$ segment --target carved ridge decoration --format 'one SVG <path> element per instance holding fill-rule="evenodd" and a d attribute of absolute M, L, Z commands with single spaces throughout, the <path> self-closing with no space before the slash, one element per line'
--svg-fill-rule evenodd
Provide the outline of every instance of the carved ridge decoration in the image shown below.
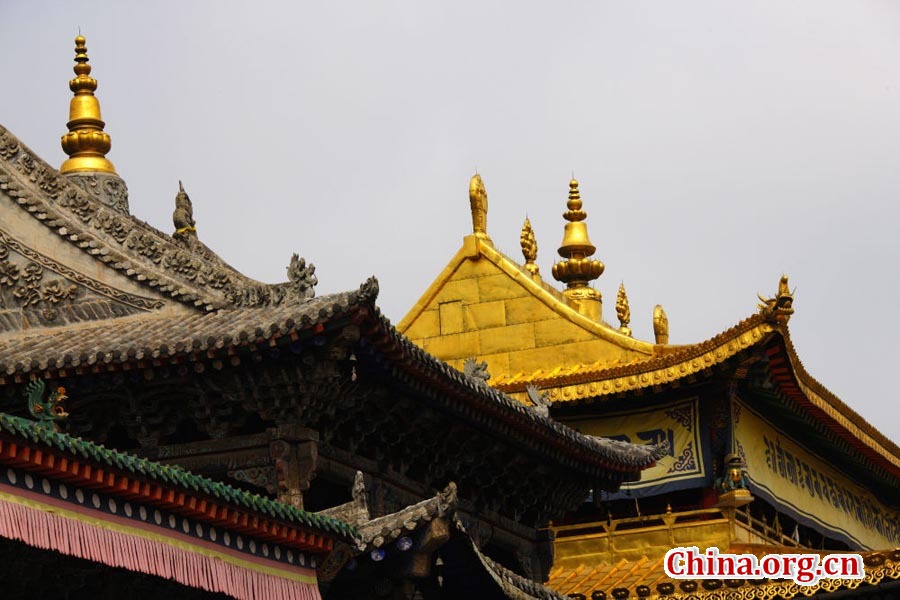
<path fill-rule="evenodd" d="M 34 262 L 86 287 L 99 294 L 142 310 L 151 310 L 161 308 L 166 304 L 162 301 L 133 295 L 115 289 L 74 270 L 28 247 L 4 231 L 0 229 L 0 244 L 4 244 Z"/>
<path fill-rule="evenodd" d="M 188 244 L 170 237 L 138 219 L 119 213 L 102 202 L 89 187 L 75 183 L 39 158 L 6 129 L 0 125 L 0 188 L 16 203 L 76 247 L 129 277 L 189 305 L 211 311 L 228 304 L 235 306 L 271 306 L 312 297 L 315 277 L 312 265 L 298 265 L 292 259 L 288 282 L 274 285 L 264 284 L 246 277 L 228 265 L 198 240 Z M 36 187 L 44 194 L 29 195 L 17 182 Z M 91 229 L 105 234 L 98 237 Z"/>

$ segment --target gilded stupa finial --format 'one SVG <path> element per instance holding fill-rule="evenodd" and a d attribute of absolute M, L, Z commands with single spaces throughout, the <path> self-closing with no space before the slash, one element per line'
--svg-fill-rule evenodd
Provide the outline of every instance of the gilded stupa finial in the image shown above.
<path fill-rule="evenodd" d="M 559 255 L 567 260 L 554 264 L 552 274 L 555 279 L 566 284 L 568 288 L 563 292 L 577 307 L 580 312 L 599 321 L 601 316 L 601 293 L 589 286 L 590 282 L 598 278 L 604 271 L 604 264 L 599 260 L 587 258 L 595 254 L 596 248 L 588 237 L 586 222 L 587 213 L 582 208 L 583 204 L 580 195 L 578 181 L 573 178 L 569 183 L 568 210 L 563 214 L 566 224 L 562 243 L 558 250 Z"/>
<path fill-rule="evenodd" d="M 632 331 L 629 326 L 630 320 L 630 308 L 624 284 L 625 283 L 621 282 L 617 293 L 616 308 L 617 316 L 620 323 L 619 331 L 624 334 L 630 336 L 632 335 Z"/>
<path fill-rule="evenodd" d="M 539 274 L 539 268 L 536 263 L 538 248 L 535 235 L 529 219 L 526 216 L 520 235 L 520 243 L 523 255 L 525 259 L 525 269 L 534 276 Z"/>
<path fill-rule="evenodd" d="M 480 175 L 477 173 L 470 178 L 469 194 L 474 236 L 489 239 L 486 229 L 487 225 L 488 200 L 487 193 Z"/>
<path fill-rule="evenodd" d="M 653 326 L 656 344 L 669 344 L 669 326 L 667 316 L 662 306 L 660 305 L 656 305 L 653 312 Z"/>
<path fill-rule="evenodd" d="M 62 148 L 69 157 L 60 168 L 60 173 L 92 172 L 116 173 L 114 166 L 105 156 L 111 148 L 111 138 L 104 130 L 105 124 L 101 117 L 99 101 L 94 94 L 98 84 L 96 79 L 90 77 L 91 70 L 84 36 L 78 35 L 75 39 L 75 63 L 74 70 L 76 77 L 69 81 L 69 86 L 74 95 L 70 102 L 69 120 L 67 126 L 69 131 L 61 137 Z"/>

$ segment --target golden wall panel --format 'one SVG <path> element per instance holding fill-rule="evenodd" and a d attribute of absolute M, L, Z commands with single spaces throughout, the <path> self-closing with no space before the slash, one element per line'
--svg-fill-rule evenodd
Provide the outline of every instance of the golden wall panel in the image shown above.
<path fill-rule="evenodd" d="M 503 301 L 498 300 L 465 306 L 463 311 L 465 331 L 484 330 L 503 326 L 507 324 L 506 319 L 506 307 Z"/>

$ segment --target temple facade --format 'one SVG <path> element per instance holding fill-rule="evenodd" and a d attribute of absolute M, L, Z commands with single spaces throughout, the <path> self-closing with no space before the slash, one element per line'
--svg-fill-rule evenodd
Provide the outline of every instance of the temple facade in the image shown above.
<path fill-rule="evenodd" d="M 577 510 L 554 522 L 555 558 L 549 586 L 576 598 L 676 597 L 707 594 L 711 597 L 791 597 L 788 591 L 740 584 L 724 588 L 722 581 L 671 581 L 663 574 L 662 559 L 667 550 L 679 546 L 718 547 L 722 552 L 880 551 L 900 547 L 900 449 L 804 370 L 791 342 L 788 326 L 795 300 L 785 275 L 747 318 L 708 340 L 682 345 L 670 344 L 668 318 L 661 305 L 653 310 L 654 341 L 637 340 L 632 334 L 629 301 L 624 285 L 603 295 L 596 283 L 605 270 L 588 235 L 587 216 L 577 180 L 570 181 L 559 260 L 546 275 L 537 267 L 537 239 L 528 218 L 521 229 L 522 259 L 513 259 L 494 248 L 487 225 L 487 193 L 479 174 L 469 184 L 473 227 L 454 256 L 397 327 L 423 349 L 462 370 L 474 360 L 482 363 L 493 387 L 588 435 L 609 437 L 630 443 L 666 444 L 667 454 L 640 478 L 611 493 L 596 488 Z M 839 590 L 833 581 L 818 591 Z"/>

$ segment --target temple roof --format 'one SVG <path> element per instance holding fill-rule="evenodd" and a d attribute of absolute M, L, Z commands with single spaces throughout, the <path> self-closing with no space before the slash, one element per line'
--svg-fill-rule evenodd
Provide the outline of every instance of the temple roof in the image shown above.
<path fill-rule="evenodd" d="M 804 408 L 809 418 L 819 421 L 857 449 L 873 458 L 896 476 L 900 476 L 900 448 L 806 371 L 792 343 L 787 325 L 774 320 L 763 314 L 755 314 L 708 340 L 697 344 L 671 347 L 669 352 L 635 364 L 610 366 L 600 363 L 573 366 L 551 372 L 538 371 L 526 376 L 498 377 L 492 383 L 499 390 L 522 397 L 528 384 L 548 390 L 550 401 L 564 403 L 594 403 L 626 392 L 644 389 L 659 390 L 663 386 L 689 378 L 729 361 L 750 348 L 756 348 L 764 352 L 768 362 L 768 369 L 776 384 L 785 395 Z"/>
<path fill-rule="evenodd" d="M 525 404 L 533 404 L 526 390 L 531 385 L 541 390 L 553 404 L 571 416 L 582 406 L 635 393 L 655 393 L 692 382 L 724 367 L 744 372 L 752 363 L 765 364 L 771 379 L 806 421 L 830 430 L 825 435 L 838 437 L 896 477 L 900 476 L 900 448 L 806 372 L 792 344 L 787 324 L 793 312 L 793 294 L 784 275 L 773 297 L 759 299 L 758 312 L 708 340 L 677 346 L 668 343 L 668 319 L 659 305 L 653 313 L 656 344 L 633 339 L 629 325 L 631 317 L 624 285 L 620 285 L 615 308 L 621 325 L 617 328 L 594 315 L 593 295 L 580 288 L 560 291 L 543 280 L 535 263 L 537 244 L 531 223 L 526 218 L 521 237 L 524 265 L 497 251 L 487 233 L 466 235 L 462 246 L 397 327 L 425 350 L 460 369 L 469 356 L 487 363 L 491 385 Z M 575 180 L 569 207 L 581 220 L 567 223 L 567 248 L 593 250 L 585 231 L 571 232 L 569 226 L 585 223 Z"/>
<path fill-rule="evenodd" d="M 202 361 L 212 358 L 239 365 L 242 355 L 257 348 L 295 344 L 327 329 L 354 321 L 365 325 L 364 337 L 369 345 L 389 354 L 391 360 L 413 379 L 426 384 L 446 388 L 474 403 L 474 408 L 486 418 L 515 423 L 532 431 L 534 444 L 566 448 L 565 454 L 576 455 L 582 464 L 635 473 L 655 462 L 662 451 L 655 446 L 635 445 L 583 435 L 452 368 L 424 352 L 399 333 L 377 310 L 374 303 L 378 288 L 373 278 L 362 285 L 359 290 L 329 295 L 305 301 L 262 308 L 238 308 L 173 316 L 159 315 L 138 315 L 74 327 L 70 326 L 0 335 L 0 382 L 17 381 L 36 373 L 48 378 L 69 376 L 85 370 L 92 372 L 115 371 L 166 362 Z"/>
<path fill-rule="evenodd" d="M 355 551 L 357 555 L 391 547 L 404 537 L 410 538 L 407 550 L 413 548 L 412 536 L 420 536 L 419 544 L 423 542 L 421 536 L 433 521 L 444 520 L 438 536 L 442 538 L 438 544 L 425 542 L 430 553 L 453 538 L 453 561 L 466 561 L 495 585 L 503 596 L 515 600 L 563 600 L 564 596 L 505 567 L 484 554 L 466 531 L 465 527 L 457 515 L 459 500 L 455 484 L 451 482 L 444 490 L 427 499 L 393 513 L 369 520 L 365 516 L 359 526 L 359 543 Z M 362 475 L 358 472 L 354 492 L 354 501 L 335 509 L 329 509 L 321 514 L 350 514 L 355 521 L 361 517 L 358 509 L 365 490 L 357 487 L 362 485 Z M 457 582 L 446 582 L 451 585 Z M 482 588 L 479 592 L 487 592 Z"/>
<path fill-rule="evenodd" d="M 505 287 L 518 287 L 537 300 L 558 317 L 567 321 L 588 333 L 614 345 L 631 357 L 650 358 L 654 353 L 654 344 L 635 339 L 622 333 L 608 323 L 594 320 L 582 314 L 568 302 L 561 292 L 494 247 L 491 240 L 474 236 L 465 237 L 463 246 L 456 254 L 410 310 L 398 324 L 397 328 L 415 340 L 421 337 L 413 328 L 422 313 L 433 308 L 434 301 L 439 298 L 449 283 L 463 279 L 477 279 L 483 277 L 494 277 L 492 284 Z M 495 268 L 477 266 L 482 260 Z M 477 291 L 468 300 L 478 301 Z M 505 297 L 510 297 L 513 292 L 504 292 Z M 485 273 L 475 273 L 479 268 Z"/>
<path fill-rule="evenodd" d="M 265 284 L 244 276 L 225 262 L 193 235 L 167 235 L 128 213 L 110 206 L 109 194 L 111 187 L 89 174 L 80 173 L 64 176 L 37 156 L 10 132 L 0 125 L 0 204 L 7 227 L 0 227 L 0 243 L 4 247 L 0 260 L 11 263 L 10 251 L 23 257 L 22 264 L 12 263 L 13 270 L 5 271 L 0 290 L 22 284 L 26 263 L 51 272 L 60 279 L 117 304 L 144 312 L 168 308 L 170 312 L 178 307 L 208 312 L 226 306 L 271 306 L 311 297 L 315 281 L 314 268 L 295 256 L 288 268 L 288 283 Z M 24 308 L 52 308 L 59 312 L 70 298 L 57 295 L 54 299 L 38 286 L 35 293 L 18 303 Z M 57 318 L 30 318 L 2 328 L 20 329 L 57 325 L 68 321 Z M 74 316 L 69 322 L 107 318 L 115 314 Z M 114 193 L 128 197 L 123 189 Z"/>
<path fill-rule="evenodd" d="M 318 515 L 170 466 L 109 449 L 55 430 L 55 421 L 66 416 L 58 403 L 65 395 L 60 388 L 44 402 L 42 382 L 34 382 L 30 389 L 31 410 L 40 420 L 36 422 L 0 413 L 0 540 L 8 553 L 19 543 L 45 553 L 29 553 L 38 560 L 48 561 L 46 550 L 81 560 L 79 569 L 93 577 L 103 576 L 99 565 L 176 581 L 183 585 L 247 600 L 264 596 L 273 600 L 303 597 L 318 597 L 315 563 L 338 545 L 358 543 L 358 530 L 339 519 Z"/>
<path fill-rule="evenodd" d="M 67 455 L 98 465 L 111 468 L 118 473 L 125 474 L 166 487 L 181 490 L 189 494 L 197 494 L 250 511 L 256 515 L 268 517 L 320 532 L 338 540 L 354 540 L 359 534 L 355 528 L 341 520 L 308 512 L 192 473 L 178 466 L 163 464 L 105 447 L 95 443 L 54 431 L 50 426 L 0 412 L 0 438 L 5 434 L 50 450 L 52 454 Z"/>

